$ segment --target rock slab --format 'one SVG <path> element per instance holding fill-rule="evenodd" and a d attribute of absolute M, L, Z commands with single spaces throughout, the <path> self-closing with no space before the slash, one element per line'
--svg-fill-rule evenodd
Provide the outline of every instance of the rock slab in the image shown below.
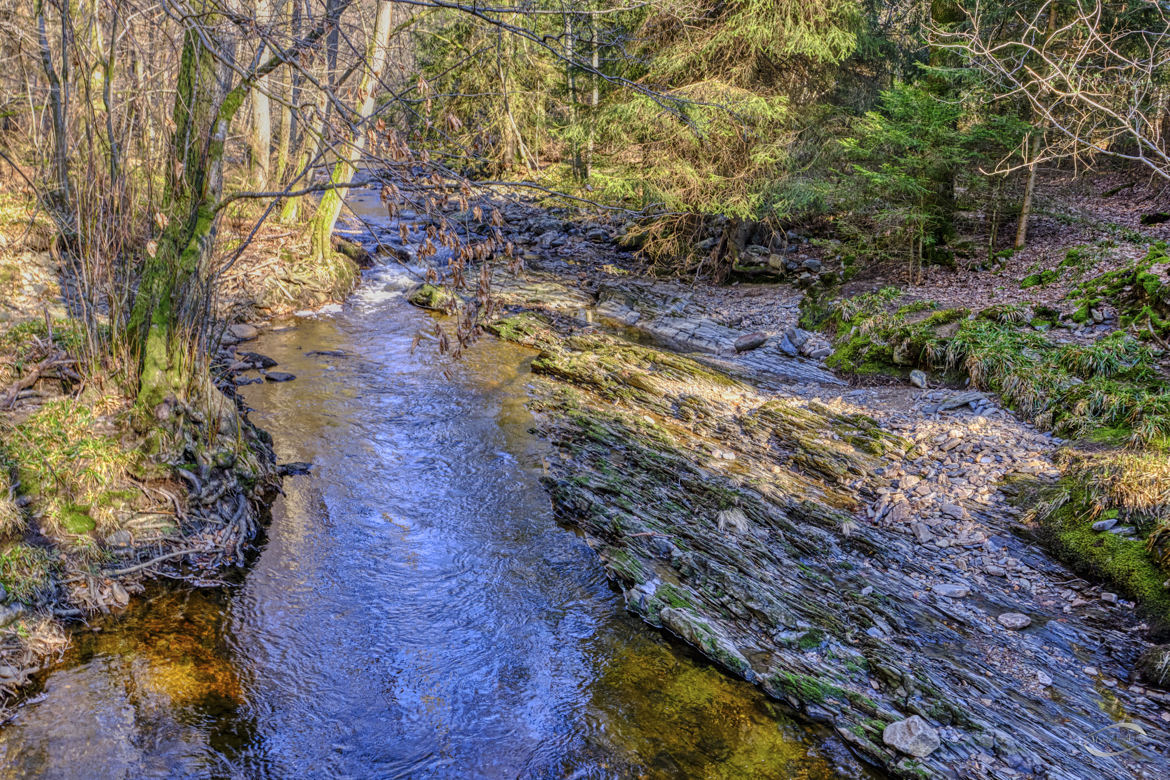
<path fill-rule="evenodd" d="M 940 747 L 941 741 L 938 732 L 917 714 L 903 720 L 891 723 L 885 727 L 882 737 L 884 743 L 904 753 L 920 758 L 928 755 Z"/>

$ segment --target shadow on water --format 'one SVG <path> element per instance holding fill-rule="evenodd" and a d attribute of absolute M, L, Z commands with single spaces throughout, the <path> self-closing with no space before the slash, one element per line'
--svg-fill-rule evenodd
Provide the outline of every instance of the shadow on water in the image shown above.
<path fill-rule="evenodd" d="M 292 383 L 252 385 L 245 391 L 258 423 L 273 433 L 280 459 L 313 461 L 312 475 L 288 479 L 262 551 L 237 586 L 218 592 L 165 588 L 118 619 L 79 633 L 66 661 L 45 676 L 43 693 L 0 732 L 0 777 L 604 777 L 809 778 L 854 777 L 860 770 L 816 733 L 789 719 L 750 685 L 730 678 L 628 615 L 585 542 L 556 523 L 538 479 L 543 453 L 524 405 L 528 352 L 486 339 L 459 363 L 445 362 L 425 346 L 412 354 L 411 345 L 426 316 L 403 303 L 386 271 L 374 275 L 342 313 L 267 334 L 253 346 L 299 378 Z"/>

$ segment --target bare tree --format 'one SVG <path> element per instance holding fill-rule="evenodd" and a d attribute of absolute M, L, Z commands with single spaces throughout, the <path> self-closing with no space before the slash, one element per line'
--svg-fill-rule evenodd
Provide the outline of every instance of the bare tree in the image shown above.
<path fill-rule="evenodd" d="M 1103 155 L 1141 164 L 1163 178 L 1170 179 L 1170 159 L 1160 128 L 1165 107 L 1163 82 L 1170 62 L 1170 18 L 1163 3 L 1111 3 L 1098 0 L 1045 0 L 1021 5 L 975 1 L 965 7 L 967 23 L 956 29 L 934 31 L 939 45 L 959 51 L 986 74 L 990 85 L 1001 98 L 1024 99 L 1032 110 L 1037 131 L 1031 138 L 1038 143 L 1041 128 L 1047 128 L 1041 145 L 1025 164 L 1070 157 L 1088 159 Z"/>

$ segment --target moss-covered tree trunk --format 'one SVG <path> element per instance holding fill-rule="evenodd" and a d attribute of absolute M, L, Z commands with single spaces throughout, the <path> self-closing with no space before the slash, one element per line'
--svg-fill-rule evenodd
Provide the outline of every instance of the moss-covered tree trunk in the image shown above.
<path fill-rule="evenodd" d="M 233 50 L 229 40 L 215 40 L 216 52 L 209 48 L 208 33 L 216 21 L 209 14 L 185 33 L 173 114 L 175 128 L 173 145 L 174 173 L 168 187 L 169 205 L 155 253 L 147 258 L 131 313 L 130 333 L 140 352 L 139 401 L 149 409 L 169 395 L 186 396 L 193 377 L 200 328 L 206 304 L 206 263 L 215 242 L 216 209 L 222 190 L 222 165 L 225 139 L 231 122 L 245 94 L 245 89 L 226 90 L 226 73 Z M 198 12 L 212 13 L 210 1 L 194 5 Z"/>
<path fill-rule="evenodd" d="M 312 257 L 318 262 L 323 261 L 330 253 L 332 231 L 342 209 L 342 197 L 339 191 L 350 183 L 365 149 L 365 143 L 368 130 L 367 121 L 373 114 L 376 103 L 375 99 L 386 63 L 394 3 L 389 0 L 380 0 L 377 4 L 375 24 L 366 55 L 362 78 L 358 90 L 360 102 L 354 127 L 354 136 L 351 142 L 334 167 L 330 179 L 333 188 L 326 191 L 319 204 L 310 226 Z"/>

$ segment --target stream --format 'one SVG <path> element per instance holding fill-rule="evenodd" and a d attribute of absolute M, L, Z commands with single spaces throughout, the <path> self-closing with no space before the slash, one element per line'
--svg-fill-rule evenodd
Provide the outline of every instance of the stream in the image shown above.
<path fill-rule="evenodd" d="M 546 453 L 528 431 L 533 423 L 525 407 L 529 351 L 485 338 L 457 363 L 441 358 L 428 342 L 411 351 L 429 316 L 405 304 L 391 269 L 375 270 L 341 312 L 270 332 L 248 347 L 272 357 L 297 380 L 245 387 L 255 422 L 273 434 L 280 461 L 312 461 L 311 475 L 288 478 L 258 557 L 225 588 L 157 587 L 122 615 L 80 628 L 64 661 L 44 675 L 41 690 L 0 732 L 0 777 L 339 777 L 592 778 L 596 777 L 825 778 L 857 775 L 858 770 L 826 734 L 797 723 L 752 686 L 722 673 L 687 648 L 628 615 L 595 556 L 579 536 L 557 524 L 539 478 Z"/>

